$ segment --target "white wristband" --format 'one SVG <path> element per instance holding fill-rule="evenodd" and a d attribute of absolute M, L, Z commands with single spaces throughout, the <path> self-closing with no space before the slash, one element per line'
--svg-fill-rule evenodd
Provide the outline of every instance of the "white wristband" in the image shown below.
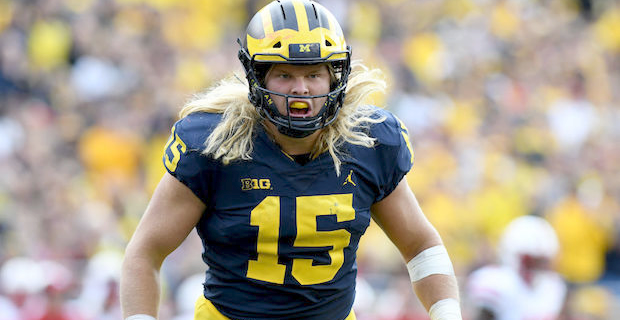
<path fill-rule="evenodd" d="M 412 282 L 415 282 L 430 275 L 435 274 L 454 275 L 454 270 L 446 248 L 442 245 L 438 245 L 426 249 L 418 254 L 407 263 L 407 268 Z"/>
<path fill-rule="evenodd" d="M 455 299 L 449 298 L 447 299 L 439 300 L 432 305 L 429 310 L 429 313 L 431 320 L 462 320 L 462 317 L 459 302 Z"/>
<path fill-rule="evenodd" d="M 152 316 L 144 314 L 135 314 L 137 315 L 132 315 L 124 319 L 127 320 L 156 320 L 156 318 Z"/>

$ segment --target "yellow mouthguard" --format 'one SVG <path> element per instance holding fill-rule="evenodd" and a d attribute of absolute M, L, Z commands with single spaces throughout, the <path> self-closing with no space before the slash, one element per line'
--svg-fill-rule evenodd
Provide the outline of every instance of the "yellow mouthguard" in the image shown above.
<path fill-rule="evenodd" d="M 308 108 L 308 104 L 303 102 L 294 102 L 289 106 L 293 109 L 304 109 Z"/>

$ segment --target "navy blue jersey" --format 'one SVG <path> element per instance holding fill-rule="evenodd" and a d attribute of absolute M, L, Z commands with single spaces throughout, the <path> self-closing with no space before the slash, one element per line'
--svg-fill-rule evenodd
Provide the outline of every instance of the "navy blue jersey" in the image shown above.
<path fill-rule="evenodd" d="M 360 238 L 370 223 L 370 206 L 390 194 L 411 167 L 413 158 L 406 130 L 391 113 L 378 108 L 375 115 L 388 117 L 385 121 L 371 126 L 369 134 L 377 139 L 377 146 L 370 148 L 345 144 L 342 160 L 341 175 L 337 177 L 332 158 L 326 152 L 304 165 L 295 162 L 276 145 L 261 126 L 256 131 L 251 161 L 235 161 L 227 165 L 202 154 L 205 140 L 222 118 L 220 114 L 202 113 L 191 114 L 176 123 L 164 155 L 164 161 L 167 171 L 188 187 L 208 206 L 196 227 L 204 247 L 203 259 L 208 266 L 203 293 L 221 313 L 233 319 L 344 319 L 351 310 L 355 293 L 356 264 L 355 259 Z"/>

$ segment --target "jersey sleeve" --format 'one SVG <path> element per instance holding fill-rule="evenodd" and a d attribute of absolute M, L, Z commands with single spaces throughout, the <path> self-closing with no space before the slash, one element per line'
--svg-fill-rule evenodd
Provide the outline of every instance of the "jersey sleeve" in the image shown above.
<path fill-rule="evenodd" d="M 201 153 L 205 147 L 204 143 L 206 139 L 215 125 L 215 120 L 212 115 L 204 113 L 191 114 L 175 123 L 171 130 L 170 136 L 164 150 L 163 159 L 164 166 L 169 173 L 189 188 L 198 197 L 206 204 L 212 179 L 216 164 L 206 156 Z"/>
<path fill-rule="evenodd" d="M 392 192 L 403 178 L 413 166 L 414 156 L 407 128 L 396 116 L 389 112 L 378 108 L 378 115 L 386 117 L 386 120 L 373 126 L 372 134 L 377 140 L 376 151 L 377 149 L 380 165 L 378 166 L 379 174 L 379 189 L 380 193 L 377 198 L 377 202 L 384 198 Z"/>

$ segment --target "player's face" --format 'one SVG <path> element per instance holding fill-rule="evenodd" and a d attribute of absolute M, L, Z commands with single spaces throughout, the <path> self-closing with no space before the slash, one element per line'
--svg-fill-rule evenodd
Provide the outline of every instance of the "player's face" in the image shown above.
<path fill-rule="evenodd" d="M 330 74 L 326 64 L 308 65 L 274 64 L 268 72 L 265 78 L 265 86 L 269 90 L 284 94 L 295 95 L 309 96 L 326 94 L 330 92 Z M 271 96 L 281 115 L 287 115 L 287 108 L 291 117 L 312 117 L 317 115 L 326 101 L 326 97 L 308 99 L 298 98 L 289 98 L 287 106 L 286 98 L 281 96 L 272 94 Z"/>
<path fill-rule="evenodd" d="M 547 271 L 551 269 L 551 262 L 549 258 L 543 256 L 521 255 L 521 265 L 519 271 L 526 282 L 531 284 L 535 279 L 536 276 L 542 272 Z"/>

